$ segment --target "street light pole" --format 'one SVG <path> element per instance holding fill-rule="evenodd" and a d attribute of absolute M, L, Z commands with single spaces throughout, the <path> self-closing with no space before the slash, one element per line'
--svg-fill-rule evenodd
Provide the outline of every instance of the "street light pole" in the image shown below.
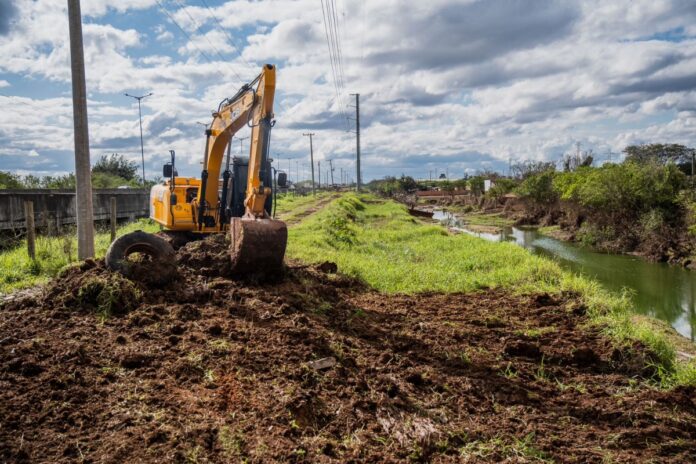
<path fill-rule="evenodd" d="M 142 121 L 141 100 L 154 94 L 151 91 L 149 94 L 138 96 L 131 95 L 127 93 L 123 95 L 136 99 L 138 103 L 139 115 L 140 137 L 141 150 L 142 172 L 142 181 L 145 186 L 145 172 L 144 153 L 143 138 Z"/>

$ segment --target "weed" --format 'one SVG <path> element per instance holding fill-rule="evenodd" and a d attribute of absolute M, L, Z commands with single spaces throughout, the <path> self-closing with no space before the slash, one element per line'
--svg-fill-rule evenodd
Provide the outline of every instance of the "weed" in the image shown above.
<path fill-rule="evenodd" d="M 587 389 L 584 383 L 574 383 L 566 384 L 559 380 L 560 379 L 555 379 L 557 385 L 560 391 L 566 391 L 572 389 L 582 394 L 587 394 Z"/>
<path fill-rule="evenodd" d="M 212 353 L 216 355 L 225 355 L 229 354 L 232 348 L 231 344 L 227 340 L 221 339 L 208 340 L 208 345 Z"/>
<path fill-rule="evenodd" d="M 534 376 L 539 381 L 544 381 L 542 382 L 548 381 L 550 377 L 548 372 L 547 372 L 545 368 L 544 357 L 542 354 L 542 356 L 539 367 L 537 369 Z"/>
<path fill-rule="evenodd" d="M 242 456 L 244 451 L 245 443 L 243 432 L 237 431 L 232 431 L 229 426 L 222 426 L 218 433 L 218 440 L 222 449 L 227 456 L 229 458 Z"/>
<path fill-rule="evenodd" d="M 518 375 L 511 362 L 508 362 L 507 366 L 506 367 L 501 373 L 504 377 L 508 379 L 512 379 L 517 378 Z"/>

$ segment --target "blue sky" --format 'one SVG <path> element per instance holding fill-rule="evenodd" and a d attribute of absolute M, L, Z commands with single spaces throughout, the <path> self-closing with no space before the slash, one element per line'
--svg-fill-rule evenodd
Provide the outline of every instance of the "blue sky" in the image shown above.
<path fill-rule="evenodd" d="M 363 168 L 364 179 L 404 173 L 419 177 L 446 171 L 455 176 L 484 169 L 505 170 L 509 160 L 558 159 L 578 142 L 603 158 L 632 143 L 671 142 L 696 146 L 696 3 L 684 0 L 587 1 L 573 2 L 544 0 L 458 1 L 319 0 L 229 1 L 207 0 L 123 0 L 116 2 L 82 0 L 92 158 L 115 152 L 140 161 L 137 105 L 122 93 L 155 93 L 143 102 L 147 177 L 157 175 L 169 149 L 176 149 L 182 175 L 198 175 L 204 144 L 201 122 L 206 123 L 220 100 L 234 93 L 243 81 L 251 80 L 266 61 L 278 65 L 278 94 L 272 152 L 285 169 L 290 158 L 291 178 L 308 171 L 308 140 L 301 133 L 315 131 L 315 158 L 353 173 L 355 141 L 345 116 L 352 114 L 350 93 L 361 93 Z M 0 1 L 0 170 L 43 175 L 69 172 L 74 167 L 66 2 L 42 0 Z M 336 74 L 332 69 L 322 6 L 334 8 L 341 61 Z"/>

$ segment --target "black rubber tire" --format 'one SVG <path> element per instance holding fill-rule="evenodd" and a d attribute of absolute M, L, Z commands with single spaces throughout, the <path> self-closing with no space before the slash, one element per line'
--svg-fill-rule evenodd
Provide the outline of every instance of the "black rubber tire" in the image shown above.
<path fill-rule="evenodd" d="M 138 230 L 117 238 L 109 247 L 106 254 L 105 261 L 108 268 L 129 278 L 137 277 L 143 278 L 140 266 L 135 266 L 127 259 L 129 255 L 136 252 L 146 254 L 152 258 L 152 268 L 145 276 L 147 281 L 151 283 L 166 283 L 176 276 L 176 253 L 172 246 L 164 239 L 155 235 Z"/>

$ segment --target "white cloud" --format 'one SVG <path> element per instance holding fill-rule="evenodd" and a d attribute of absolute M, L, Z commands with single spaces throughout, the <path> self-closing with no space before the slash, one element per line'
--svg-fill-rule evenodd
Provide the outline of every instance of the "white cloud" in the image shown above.
<path fill-rule="evenodd" d="M 345 85 L 343 94 L 336 98 L 320 4 L 314 0 L 228 1 L 209 9 L 193 4 L 179 9 L 180 2 L 162 2 L 193 40 L 188 41 L 153 0 L 83 1 L 85 53 L 90 104 L 92 154 L 115 151 L 134 156 L 140 154 L 137 107 L 123 92 L 155 92 L 143 101 L 145 142 L 148 169 L 155 170 L 170 148 L 196 173 L 205 141 L 196 121 L 207 122 L 218 101 L 234 93 L 242 81 L 254 77 L 263 62 L 279 62 L 274 150 L 284 158 L 305 155 L 309 148 L 301 132 L 315 131 L 317 159 L 336 159 L 337 167 L 351 168 L 355 141 L 342 116 L 354 114 L 347 92 L 361 93 L 363 154 L 366 177 L 405 172 L 420 175 L 446 164 L 457 171 L 506 166 L 508 157 L 553 159 L 578 141 L 598 150 L 619 150 L 628 143 L 659 141 L 695 144 L 696 80 L 696 11 L 687 0 L 635 0 L 566 2 L 559 0 L 502 3 L 468 0 L 433 0 L 426 2 L 343 0 L 336 1 Z M 61 2 L 24 0 L 7 36 L 0 36 L 0 72 L 5 74 L 0 87 L 7 87 L 17 79 L 64 86 L 49 98 L 13 97 L 0 116 L 0 170 L 9 165 L 8 159 L 37 150 L 43 158 L 52 152 L 57 164 L 69 168 L 72 139 L 69 54 L 65 5 Z M 142 31 L 112 20 L 117 15 L 149 15 L 155 19 Z M 673 31 L 682 36 L 675 41 L 659 40 Z"/>

